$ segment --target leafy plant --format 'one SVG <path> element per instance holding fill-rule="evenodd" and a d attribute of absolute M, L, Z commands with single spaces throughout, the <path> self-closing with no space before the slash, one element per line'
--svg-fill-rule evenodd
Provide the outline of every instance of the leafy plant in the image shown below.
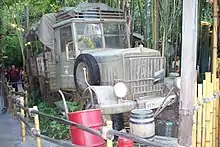
<path fill-rule="evenodd" d="M 44 117 L 40 117 L 40 129 L 42 133 L 50 137 L 57 139 L 68 139 L 70 138 L 69 133 L 69 126 L 62 124 L 56 121 L 51 121 Z M 56 116 L 61 118 L 65 118 L 66 117 L 62 115 L 60 110 L 56 108 L 51 107 L 47 104 L 44 102 L 42 102 L 38 104 L 38 107 L 39 111 L 45 113 L 49 115 Z"/>
<path fill-rule="evenodd" d="M 4 41 L 5 47 L 3 51 L 3 55 L 6 56 L 7 56 L 7 60 L 5 60 L 5 65 L 8 66 L 13 65 L 11 64 L 16 64 L 16 66 L 22 66 L 21 49 L 20 51 L 19 45 L 19 41 L 17 36 L 5 36 Z"/>
<path fill-rule="evenodd" d="M 41 116 L 39 117 L 40 121 L 40 127 L 41 133 L 50 137 L 57 139 L 68 139 L 70 138 L 69 131 L 69 126 L 62 124 L 56 121 L 50 120 L 44 117 Z M 37 105 L 39 111 L 49 115 L 54 116 L 65 119 L 67 118 L 62 114 L 62 110 L 56 107 L 51 106 L 49 105 L 45 102 L 43 100 L 40 96 L 39 98 L 39 91 L 36 91 L 32 93 L 30 98 L 29 101 L 29 107 L 32 107 Z M 78 103 L 74 102 L 70 102 L 68 101 L 65 103 L 67 103 L 69 111 L 72 112 L 79 110 L 79 106 Z M 63 105 L 63 103 L 64 102 L 60 101 L 60 105 Z"/>
<path fill-rule="evenodd" d="M 79 104 L 76 102 L 70 102 L 68 101 L 66 102 L 69 110 L 69 112 L 73 112 L 79 110 Z"/>

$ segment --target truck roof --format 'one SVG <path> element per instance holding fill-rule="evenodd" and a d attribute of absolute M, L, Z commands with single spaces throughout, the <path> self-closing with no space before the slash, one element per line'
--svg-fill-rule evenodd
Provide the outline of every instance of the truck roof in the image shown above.
<path fill-rule="evenodd" d="M 31 41 L 39 39 L 43 44 L 52 50 L 54 50 L 54 27 L 58 27 L 72 22 L 73 21 L 78 21 L 76 22 L 84 21 L 82 22 L 101 21 L 112 21 L 117 20 L 117 22 L 126 22 L 125 16 L 122 10 L 109 7 L 108 5 L 101 3 L 90 3 L 84 2 L 86 3 L 81 3 L 75 7 L 67 7 L 63 8 L 57 13 L 51 13 L 43 15 L 39 21 L 31 27 L 25 35 L 25 37 L 27 41 Z"/>
<path fill-rule="evenodd" d="M 71 21 L 77 20 L 75 21 L 82 20 L 86 20 L 84 21 L 91 20 L 95 20 L 93 19 L 100 20 L 106 20 L 110 19 L 115 20 L 125 20 L 125 15 L 123 11 L 119 9 L 112 8 L 105 4 L 101 3 L 89 3 L 85 2 L 80 4 L 75 7 L 69 7 L 61 9 L 62 10 L 58 12 L 56 16 L 56 26 L 58 26 L 58 24 L 62 24 L 65 22 L 69 22 L 66 20 L 73 20 Z M 59 22 L 64 22 L 62 23 Z"/>

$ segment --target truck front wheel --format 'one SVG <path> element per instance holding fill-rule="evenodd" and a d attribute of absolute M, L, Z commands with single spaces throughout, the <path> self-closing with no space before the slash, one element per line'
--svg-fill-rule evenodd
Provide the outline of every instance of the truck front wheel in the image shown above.
<path fill-rule="evenodd" d="M 96 60 L 92 55 L 88 54 L 80 54 L 76 59 L 74 66 L 74 80 L 77 92 L 81 95 L 82 95 L 82 93 L 88 86 L 85 80 L 84 72 L 83 70 L 85 67 L 86 71 L 86 77 L 87 82 L 91 85 L 100 85 L 100 70 L 98 64 Z"/>

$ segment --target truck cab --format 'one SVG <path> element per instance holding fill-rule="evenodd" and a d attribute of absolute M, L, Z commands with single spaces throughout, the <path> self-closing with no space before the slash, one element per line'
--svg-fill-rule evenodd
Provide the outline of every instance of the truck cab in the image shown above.
<path fill-rule="evenodd" d="M 76 92 L 80 97 L 85 98 L 86 96 L 85 108 L 100 108 L 105 115 L 115 114 L 128 112 L 136 108 L 141 108 L 154 109 L 159 107 L 165 99 L 167 93 L 166 90 L 164 80 L 161 81 L 155 78 L 155 75 L 164 77 L 165 63 L 165 58 L 161 56 L 159 51 L 141 46 L 134 48 L 130 48 L 130 38 L 129 27 L 127 24 L 127 18 L 123 11 L 111 8 L 104 4 L 98 3 L 84 3 L 79 5 L 75 8 L 67 11 L 60 12 L 56 17 L 57 22 L 53 25 L 55 36 L 54 40 L 55 44 L 56 66 L 56 73 L 58 89 Z M 172 94 L 168 97 L 168 101 L 176 98 L 176 94 Z"/>

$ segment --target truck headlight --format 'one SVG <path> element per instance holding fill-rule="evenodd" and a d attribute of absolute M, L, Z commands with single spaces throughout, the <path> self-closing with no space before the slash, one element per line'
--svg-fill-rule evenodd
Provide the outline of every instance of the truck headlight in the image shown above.
<path fill-rule="evenodd" d="M 174 87 L 176 87 L 178 89 L 182 88 L 181 87 L 181 78 L 179 77 L 175 79 L 174 82 Z"/>
<path fill-rule="evenodd" d="M 122 98 L 126 96 L 128 91 L 127 86 L 122 82 L 118 82 L 114 87 L 114 91 L 116 96 L 120 98 Z"/>

